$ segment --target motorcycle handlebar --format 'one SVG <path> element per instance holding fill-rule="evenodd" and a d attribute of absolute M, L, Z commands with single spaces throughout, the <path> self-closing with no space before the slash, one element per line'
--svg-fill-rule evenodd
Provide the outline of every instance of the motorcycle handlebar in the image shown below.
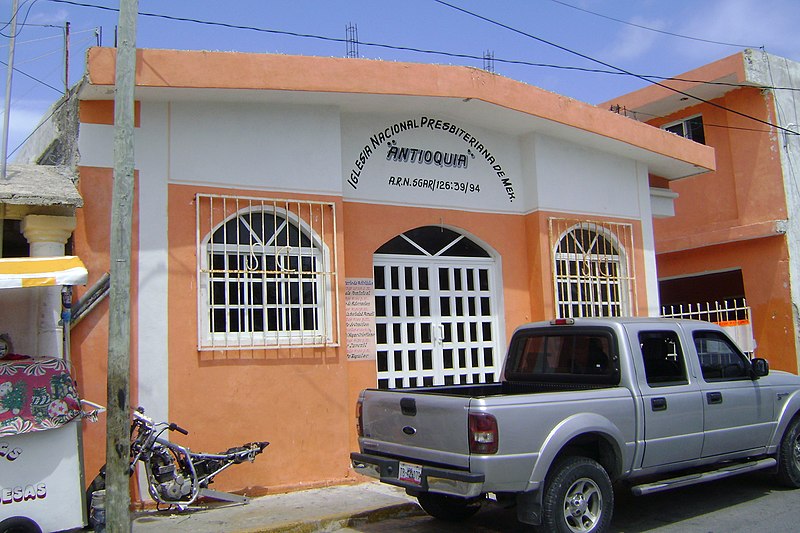
<path fill-rule="evenodd" d="M 169 428 L 170 431 L 176 431 L 184 435 L 188 435 L 190 433 L 189 432 L 181 427 L 174 423 L 170 423 Z"/>
<path fill-rule="evenodd" d="M 133 413 L 134 418 L 142 421 L 152 426 L 159 426 L 163 427 L 165 426 L 171 431 L 176 431 L 184 435 L 188 435 L 189 431 L 179 426 L 175 423 L 171 423 L 167 424 L 163 423 L 156 424 L 152 419 L 144 415 L 144 407 L 138 407 Z"/>

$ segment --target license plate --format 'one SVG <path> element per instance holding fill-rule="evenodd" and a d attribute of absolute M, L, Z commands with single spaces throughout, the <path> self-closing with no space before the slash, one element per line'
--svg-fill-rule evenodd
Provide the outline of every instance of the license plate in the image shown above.
<path fill-rule="evenodd" d="M 422 479 L 422 466 L 400 462 L 399 465 L 398 480 L 417 485 L 421 485 Z"/>

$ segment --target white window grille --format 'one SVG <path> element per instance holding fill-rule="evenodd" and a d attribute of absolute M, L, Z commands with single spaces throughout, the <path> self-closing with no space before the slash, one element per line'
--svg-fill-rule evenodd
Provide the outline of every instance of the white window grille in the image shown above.
<path fill-rule="evenodd" d="M 338 344 L 337 288 L 335 267 L 336 247 L 335 206 L 331 203 L 197 194 L 196 199 L 197 225 L 198 317 L 198 346 L 200 350 L 275 348 L 286 346 L 328 346 Z"/>
<path fill-rule="evenodd" d="M 630 224 L 550 218 L 549 225 L 551 248 L 553 255 L 553 273 L 555 296 L 555 313 L 557 318 L 628 316 L 635 314 L 635 269 L 626 250 L 633 250 L 633 228 Z"/>
<path fill-rule="evenodd" d="M 671 305 L 662 307 L 661 316 L 667 318 L 700 320 L 713 323 L 722 326 L 743 352 L 752 357 L 755 347 L 755 343 L 751 318 L 751 309 L 744 298 L 733 298 L 725 300 L 712 302 Z"/>

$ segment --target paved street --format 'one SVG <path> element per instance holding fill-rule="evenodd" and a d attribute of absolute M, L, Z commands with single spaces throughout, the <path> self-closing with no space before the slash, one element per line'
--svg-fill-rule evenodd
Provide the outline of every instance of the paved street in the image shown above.
<path fill-rule="evenodd" d="M 757 533 L 798 531 L 800 527 L 798 512 L 800 505 L 800 490 L 792 491 L 778 487 L 770 476 L 759 473 L 642 497 L 634 497 L 628 494 L 619 495 L 611 530 L 616 533 L 652 532 L 657 533 L 727 533 L 738 532 Z M 531 532 L 531 527 L 516 523 L 514 511 L 488 507 L 467 522 L 456 524 L 448 524 L 426 516 L 417 516 L 349 527 L 338 531 L 365 533 L 386 533 L 402 530 L 406 533 L 492 533 L 504 533 Z"/>

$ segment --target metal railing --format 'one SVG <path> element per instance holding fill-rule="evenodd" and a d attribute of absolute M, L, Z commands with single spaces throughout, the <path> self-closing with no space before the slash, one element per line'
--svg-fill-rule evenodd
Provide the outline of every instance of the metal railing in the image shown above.
<path fill-rule="evenodd" d="M 724 328 L 730 336 L 745 353 L 752 356 L 756 345 L 753 333 L 751 318 L 751 309 L 744 298 L 739 298 L 720 301 L 666 306 L 662 307 L 661 316 L 665 318 L 701 320 L 717 324 Z"/>

